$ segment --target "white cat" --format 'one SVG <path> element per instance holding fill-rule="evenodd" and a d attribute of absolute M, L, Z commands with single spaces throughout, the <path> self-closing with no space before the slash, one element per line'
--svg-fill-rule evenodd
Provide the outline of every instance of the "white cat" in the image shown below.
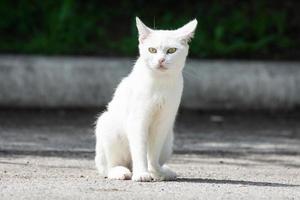
<path fill-rule="evenodd" d="M 96 126 L 96 156 L 95 158 L 96 166 L 101 175 L 110 179 L 131 179 L 135 181 L 170 180 L 176 179 L 176 173 L 170 170 L 165 164 L 172 154 L 173 138 L 173 126 L 183 90 L 183 80 L 182 73 L 189 47 L 188 43 L 193 36 L 197 25 L 196 19 L 176 30 L 154 30 L 149 28 L 141 22 L 139 18 L 135 18 L 139 34 L 139 48 L 140 56 L 136 62 L 131 73 L 121 81 L 115 92 L 113 99 L 109 104 L 106 111 L 98 118 Z"/>

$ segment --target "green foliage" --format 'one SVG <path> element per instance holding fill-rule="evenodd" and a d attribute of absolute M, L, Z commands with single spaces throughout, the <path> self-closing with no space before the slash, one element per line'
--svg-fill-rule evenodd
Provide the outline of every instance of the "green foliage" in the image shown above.
<path fill-rule="evenodd" d="M 0 52 L 5 53 L 48 54 L 69 54 L 117 56 L 135 56 L 137 52 L 137 34 L 134 17 L 138 15 L 149 27 L 162 28 L 178 28 L 194 17 L 198 19 L 199 25 L 194 39 L 191 45 L 191 56 L 201 58 L 267 58 L 271 59 L 282 58 L 295 58 L 299 56 L 300 34 L 299 21 L 294 17 L 299 9 L 290 6 L 292 1 L 288 1 L 276 3 L 276 1 L 271 4 L 261 0 L 251 1 L 191 1 L 191 3 L 177 4 L 170 0 L 163 0 L 159 3 L 151 4 L 144 1 L 135 1 L 123 0 L 116 2 L 106 2 L 95 0 L 86 1 L 78 0 L 63 0 L 57 1 L 43 0 L 22 0 L 16 1 L 0 0 Z M 296 53 L 290 54 L 291 50 Z"/>

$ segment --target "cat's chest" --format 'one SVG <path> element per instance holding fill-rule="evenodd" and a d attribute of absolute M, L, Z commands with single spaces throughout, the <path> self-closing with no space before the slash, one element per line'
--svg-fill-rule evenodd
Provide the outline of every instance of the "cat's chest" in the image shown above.
<path fill-rule="evenodd" d="M 159 104 L 159 105 L 169 103 L 169 101 L 172 101 L 172 99 L 177 98 L 179 92 L 180 92 L 177 88 L 173 87 L 162 87 L 156 86 L 158 87 L 151 87 L 147 89 L 144 89 L 143 91 L 145 95 L 145 99 L 146 98 L 150 100 L 154 103 Z"/>
<path fill-rule="evenodd" d="M 158 88 L 152 88 L 147 91 L 145 91 L 145 102 L 148 102 L 148 106 L 155 112 L 158 112 L 171 109 L 174 108 L 176 108 L 180 101 L 181 93 L 182 92 L 178 89 L 174 88 L 162 88 L 156 87 Z"/>
<path fill-rule="evenodd" d="M 132 100 L 133 101 L 129 100 L 131 104 L 134 104 L 133 107 L 140 106 L 155 110 L 167 109 L 171 107 L 175 107 L 176 108 L 180 101 L 182 90 L 182 83 L 179 81 L 172 84 L 161 84 L 154 82 L 156 81 L 149 82 L 145 81 L 139 83 L 135 82 L 131 82 L 132 84 Z"/>
<path fill-rule="evenodd" d="M 152 122 L 156 126 L 155 124 L 159 123 L 161 121 L 166 121 L 166 119 L 168 119 L 172 121 L 173 117 L 175 116 L 179 106 L 181 94 L 180 96 L 179 92 L 181 91 L 177 91 L 174 93 L 170 93 L 166 92 L 160 93 L 162 92 L 155 93 L 151 98 L 151 102 L 148 107 L 151 107 Z"/>

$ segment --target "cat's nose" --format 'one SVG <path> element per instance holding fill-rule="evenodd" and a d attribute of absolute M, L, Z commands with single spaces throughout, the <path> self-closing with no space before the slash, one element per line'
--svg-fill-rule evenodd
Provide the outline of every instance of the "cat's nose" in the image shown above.
<path fill-rule="evenodd" d="M 163 64 L 165 61 L 165 59 L 164 58 L 160 58 L 162 59 L 159 59 L 159 62 L 158 60 L 159 64 Z"/>

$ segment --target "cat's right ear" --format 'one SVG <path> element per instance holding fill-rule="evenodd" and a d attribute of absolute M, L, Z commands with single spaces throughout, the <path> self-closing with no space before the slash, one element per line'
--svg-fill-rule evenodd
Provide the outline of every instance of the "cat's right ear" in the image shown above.
<path fill-rule="evenodd" d="M 149 36 L 152 31 L 152 29 L 151 29 L 144 24 L 137 16 L 136 18 L 136 25 L 138 30 L 139 38 L 139 42 L 141 43 Z"/>

